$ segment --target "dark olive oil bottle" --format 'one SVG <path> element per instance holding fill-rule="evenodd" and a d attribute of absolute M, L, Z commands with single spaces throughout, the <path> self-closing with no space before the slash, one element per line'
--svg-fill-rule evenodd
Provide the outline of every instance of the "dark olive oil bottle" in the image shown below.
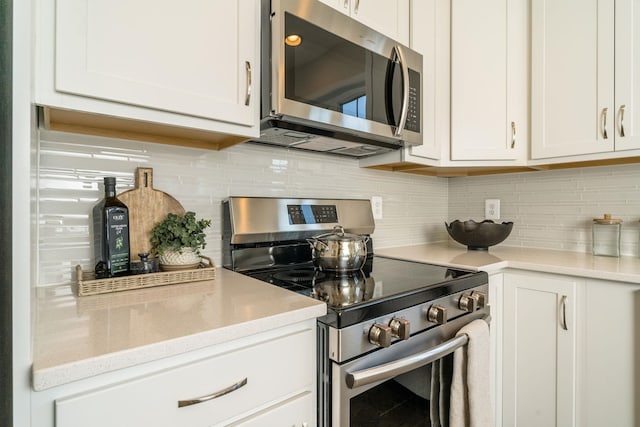
<path fill-rule="evenodd" d="M 96 265 L 95 270 L 97 278 L 115 277 L 129 275 L 130 271 L 129 209 L 116 196 L 116 177 L 104 177 L 105 197 L 93 207 L 93 215 L 94 248 Z"/>

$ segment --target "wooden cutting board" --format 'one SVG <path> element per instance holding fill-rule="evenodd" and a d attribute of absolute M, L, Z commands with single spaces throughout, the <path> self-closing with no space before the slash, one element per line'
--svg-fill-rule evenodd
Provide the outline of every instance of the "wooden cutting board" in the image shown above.
<path fill-rule="evenodd" d="M 135 182 L 135 188 L 121 193 L 116 196 L 129 208 L 130 250 L 131 262 L 140 260 L 138 254 L 144 252 L 150 252 L 151 248 L 150 238 L 152 228 L 167 217 L 168 212 L 184 216 L 185 211 L 181 204 L 172 196 L 161 191 L 153 189 L 153 169 L 140 167 L 136 169 Z"/>

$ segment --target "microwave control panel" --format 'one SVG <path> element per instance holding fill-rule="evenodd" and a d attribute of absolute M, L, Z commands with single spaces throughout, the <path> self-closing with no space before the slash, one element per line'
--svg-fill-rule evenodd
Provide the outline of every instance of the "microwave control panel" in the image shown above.
<path fill-rule="evenodd" d="M 420 132 L 421 124 L 420 86 L 420 74 L 409 68 L 409 96 L 407 120 L 404 129 L 415 132 Z"/>

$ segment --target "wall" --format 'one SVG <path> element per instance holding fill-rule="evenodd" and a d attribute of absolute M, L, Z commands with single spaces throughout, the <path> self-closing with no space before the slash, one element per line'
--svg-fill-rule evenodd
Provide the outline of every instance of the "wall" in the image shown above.
<path fill-rule="evenodd" d="M 514 230 L 503 244 L 508 245 L 571 250 L 591 253 L 591 227 L 593 218 L 602 217 L 605 212 L 623 220 L 621 252 L 627 255 L 637 255 L 640 212 L 640 166 L 636 164 L 627 165 L 530 172 L 518 174 L 493 175 L 477 177 L 453 178 L 449 180 L 449 220 L 484 219 L 484 199 L 497 198 L 501 200 L 501 221 L 514 221 Z"/>
<path fill-rule="evenodd" d="M 107 175 L 117 176 L 117 193 L 133 188 L 135 167 L 153 167 L 155 188 L 169 193 L 180 201 L 186 209 L 195 211 L 198 217 L 210 218 L 213 222 L 204 252 L 219 265 L 221 260 L 220 229 L 220 201 L 229 195 L 250 196 L 268 196 L 369 198 L 374 195 L 383 196 L 383 220 L 376 220 L 376 230 L 373 235 L 374 247 L 395 246 L 447 240 L 447 234 L 442 220 L 447 217 L 447 179 L 361 169 L 355 159 L 248 144 L 243 144 L 221 151 L 180 148 L 172 146 L 42 131 L 39 140 L 38 248 L 39 286 L 73 281 L 76 264 L 92 270 L 93 265 L 89 226 L 91 208 L 102 196 L 102 178 Z"/>
<path fill-rule="evenodd" d="M 484 199 L 497 198 L 501 200 L 501 221 L 514 221 L 514 229 L 504 245 L 560 249 L 591 252 L 591 220 L 608 212 L 623 220 L 622 254 L 637 255 L 640 229 L 640 168 L 637 164 L 447 179 L 362 169 L 354 159 L 248 144 L 242 144 L 220 152 L 138 142 L 42 131 L 39 140 L 38 249 L 39 285 L 70 282 L 77 263 L 89 270 L 92 266 L 92 250 L 89 240 L 90 208 L 102 197 L 101 182 L 105 175 L 117 176 L 118 193 L 134 187 L 134 169 L 139 166 L 152 167 L 154 171 L 154 187 L 175 196 L 186 209 L 213 220 L 205 253 L 220 265 L 220 201 L 229 195 L 268 196 L 369 198 L 374 195 L 383 196 L 383 220 L 376 220 L 376 230 L 373 236 L 375 247 L 389 247 L 448 240 L 443 221 L 484 218 Z"/>

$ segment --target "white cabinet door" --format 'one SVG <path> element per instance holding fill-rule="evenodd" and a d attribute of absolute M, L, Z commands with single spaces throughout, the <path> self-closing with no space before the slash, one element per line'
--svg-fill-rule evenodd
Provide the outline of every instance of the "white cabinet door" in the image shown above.
<path fill-rule="evenodd" d="M 305 393 L 302 395 L 288 400 L 278 405 L 247 419 L 242 420 L 232 424 L 228 424 L 227 427 L 260 427 L 275 426 L 298 427 L 312 427 L 316 425 L 316 412 L 309 409 L 316 407 L 313 393 Z"/>
<path fill-rule="evenodd" d="M 284 421 L 280 423 L 262 425 L 291 425 L 290 420 L 306 421 L 310 426 L 315 424 L 316 370 L 315 351 L 316 350 L 315 319 L 306 327 L 276 336 L 254 335 L 253 340 L 262 340 L 253 345 L 247 345 L 212 357 L 164 370 L 154 374 L 93 390 L 55 398 L 55 426 L 60 427 L 123 427 L 156 426 L 160 427 L 228 425 L 228 421 L 246 420 L 248 424 L 250 419 L 263 416 L 266 421 Z"/>
<path fill-rule="evenodd" d="M 451 160 L 525 160 L 528 142 L 527 93 L 527 18 L 525 1 L 497 0 L 455 0 L 451 5 Z"/>
<path fill-rule="evenodd" d="M 405 45 L 409 46 L 409 0 L 319 0 L 346 14 L 366 25 L 384 34 Z"/>
<path fill-rule="evenodd" d="M 423 144 L 407 148 L 410 156 L 424 157 L 430 159 L 440 159 L 442 141 L 448 144 L 448 125 L 449 121 L 448 108 L 449 91 L 447 85 L 437 84 L 448 71 L 445 58 L 448 58 L 449 44 L 448 37 L 443 45 L 444 24 L 448 33 L 448 24 L 439 19 L 440 8 L 444 8 L 445 2 L 437 0 L 411 0 L 411 21 L 410 47 L 423 55 L 422 91 L 423 89 L 422 120 Z M 446 134 L 442 133 L 442 128 L 446 129 Z M 447 10 L 450 5 L 446 2 Z M 442 105 L 443 99 L 446 104 Z"/>
<path fill-rule="evenodd" d="M 640 149 L 640 3 L 636 0 L 617 0 L 615 4 L 615 102 L 612 117 L 615 121 L 615 142 L 615 151 L 634 149 Z"/>
<path fill-rule="evenodd" d="M 507 272 L 504 276 L 504 293 L 503 422 L 506 426 L 529 427 L 569 427 L 575 425 L 575 362 L 576 328 L 575 316 L 577 279 L 542 274 L 516 273 Z"/>
<path fill-rule="evenodd" d="M 127 108 L 132 106 L 191 117 L 208 119 L 245 126 L 255 126 L 259 119 L 256 106 L 260 102 L 256 84 L 259 80 L 259 54 L 258 50 L 259 10 L 257 1 L 247 0 L 230 3 L 222 0 L 177 2 L 142 0 L 117 0 L 108 2 L 93 0 L 59 0 L 50 12 L 43 3 L 42 19 L 55 21 L 55 50 L 51 57 L 55 79 L 48 95 L 37 85 L 36 99 L 47 105 L 82 110 L 79 99 L 107 100 Z M 44 30 L 36 42 L 43 45 L 49 43 Z"/>
<path fill-rule="evenodd" d="M 639 338 L 638 327 L 640 323 L 640 285 L 627 283 L 588 280 L 584 288 L 584 296 L 579 314 L 583 332 L 579 340 L 577 385 L 578 397 L 577 425 L 581 427 L 598 427 L 603 426 L 632 427 L 638 425 L 640 418 L 638 410 L 640 376 L 637 371 L 640 364 L 638 349 Z"/>
<path fill-rule="evenodd" d="M 532 159 L 614 151 L 615 131 L 614 121 L 616 114 L 614 100 L 614 0 L 570 0 L 566 1 L 542 0 L 532 0 Z"/>

